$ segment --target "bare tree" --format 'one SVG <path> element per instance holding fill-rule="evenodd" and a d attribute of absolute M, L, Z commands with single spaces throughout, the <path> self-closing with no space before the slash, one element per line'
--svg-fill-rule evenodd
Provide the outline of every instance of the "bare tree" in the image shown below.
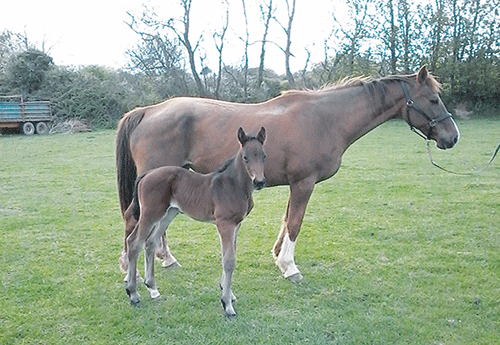
<path fill-rule="evenodd" d="M 397 48 L 398 44 L 397 33 L 398 29 L 395 22 L 395 5 L 393 4 L 393 0 L 387 0 L 387 6 L 389 17 L 389 23 L 390 27 L 389 32 L 388 43 L 391 55 L 390 54 L 391 70 L 391 74 L 396 74 L 397 70 Z"/>
<path fill-rule="evenodd" d="M 411 36 L 411 24 L 413 20 L 411 16 L 410 7 L 408 0 L 399 0 L 398 8 L 399 12 L 400 29 L 402 36 L 403 51 L 403 55 L 402 60 L 404 73 L 407 74 L 411 72 L 410 63 Z"/>
<path fill-rule="evenodd" d="M 348 74 L 352 74 L 354 71 L 354 62 L 355 58 L 359 52 L 360 45 L 362 41 L 370 36 L 370 31 L 368 30 L 371 20 L 368 7 L 372 4 L 373 0 L 346 0 L 349 11 L 349 18 L 351 18 L 351 25 L 346 25 L 345 22 L 339 21 L 333 13 L 333 18 L 344 37 L 347 43 L 344 46 L 345 53 L 348 59 Z"/>
<path fill-rule="evenodd" d="M 206 92 L 203 84 L 197 71 L 195 59 L 195 53 L 198 47 L 201 40 L 201 35 L 193 48 L 193 46 L 190 40 L 190 17 L 192 0 L 179 0 L 184 10 L 184 14 L 180 21 L 182 25 L 182 29 L 178 29 L 173 18 L 170 18 L 164 26 L 172 30 L 183 45 L 186 49 L 188 56 L 190 68 L 197 87 L 198 93 L 201 96 L 205 96 Z"/>
<path fill-rule="evenodd" d="M 218 63 L 218 73 L 216 83 L 215 96 L 218 100 L 222 76 L 222 60 L 224 44 L 225 36 L 229 26 L 229 4 L 228 0 L 223 0 L 226 6 L 225 19 L 220 33 L 215 32 L 213 35 L 215 42 L 216 48 L 219 54 Z"/>
<path fill-rule="evenodd" d="M 436 10 L 431 20 L 432 30 L 431 44 L 430 65 L 430 70 L 435 72 L 437 65 L 440 56 L 441 44 L 444 32 L 444 27 L 446 19 L 444 13 L 444 0 L 435 0 Z"/>
<path fill-rule="evenodd" d="M 243 13 L 245 22 L 245 39 L 243 40 L 245 45 L 244 54 L 244 64 L 243 71 L 244 79 L 243 83 L 244 95 L 246 101 L 248 98 L 248 77 L 249 59 L 248 55 L 249 41 L 249 33 L 248 18 L 246 8 L 245 0 L 242 0 Z"/>
<path fill-rule="evenodd" d="M 301 73 L 302 79 L 303 84 L 305 88 L 309 88 L 310 86 L 308 82 L 306 77 L 307 73 L 308 66 L 310 61 L 311 53 L 310 51 L 307 47 L 305 48 L 307 55 L 306 61 Z"/>
<path fill-rule="evenodd" d="M 279 24 L 280 24 L 286 35 L 286 46 L 283 50 L 285 55 L 285 70 L 290 89 L 295 87 L 295 81 L 293 75 L 290 70 L 290 58 L 292 55 L 290 50 L 291 44 L 291 35 L 292 25 L 295 13 L 296 4 L 296 0 L 290 0 L 292 1 L 291 5 L 289 0 L 285 0 L 287 8 L 288 20 L 286 27 L 282 24 L 276 19 Z"/>
<path fill-rule="evenodd" d="M 264 67 L 265 54 L 266 50 L 267 37 L 269 30 L 270 21 L 273 16 L 273 0 L 269 0 L 269 5 L 266 4 L 266 10 L 262 5 L 261 8 L 262 18 L 264 22 L 264 32 L 261 44 L 260 64 L 259 65 L 257 83 L 257 88 L 260 88 L 263 81 Z"/>

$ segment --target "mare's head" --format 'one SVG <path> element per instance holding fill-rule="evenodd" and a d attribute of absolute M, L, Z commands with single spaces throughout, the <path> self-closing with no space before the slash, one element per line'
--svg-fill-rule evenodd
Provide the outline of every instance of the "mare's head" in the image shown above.
<path fill-rule="evenodd" d="M 447 149 L 453 147 L 459 140 L 459 132 L 456 124 L 439 96 L 440 85 L 428 71 L 424 65 L 417 74 L 415 80 L 409 78 L 407 82 L 403 81 L 401 82 L 403 90 L 407 103 L 403 112 L 403 117 L 413 130 L 415 128 L 421 131 L 428 140 L 435 140 L 438 148 L 443 149 Z"/>
<path fill-rule="evenodd" d="M 244 163 L 247 172 L 253 183 L 254 189 L 261 189 L 265 187 L 264 164 L 266 155 L 263 146 L 266 136 L 266 132 L 264 127 L 262 127 L 256 137 L 248 136 L 241 127 L 238 130 L 238 139 L 241 145 L 240 154 Z"/>

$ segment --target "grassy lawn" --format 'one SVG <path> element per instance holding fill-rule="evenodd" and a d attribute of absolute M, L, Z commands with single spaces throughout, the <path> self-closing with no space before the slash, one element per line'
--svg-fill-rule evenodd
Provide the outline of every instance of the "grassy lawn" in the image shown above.
<path fill-rule="evenodd" d="M 310 202 L 296 249 L 296 261 L 305 278 L 302 283 L 294 285 L 283 279 L 271 256 L 271 249 L 280 226 L 288 195 L 287 187 L 269 188 L 255 194 L 255 209 L 243 224 L 238 241 L 238 260 L 233 281 L 238 317 L 234 320 L 226 320 L 219 300 L 220 246 L 215 227 L 178 217 L 171 226 L 169 236 L 171 249 L 183 267 L 175 270 L 163 270 L 157 261 L 156 274 L 158 287 L 162 296 L 159 301 L 152 301 L 144 287 L 140 286 L 141 308 L 130 307 L 117 261 L 122 246 L 123 230 L 117 196 L 114 159 L 114 131 L 48 136 L 0 136 L 0 344 L 9 344 L 259 344 L 499 344 L 500 338 L 500 161 L 478 176 L 456 176 L 440 171 L 429 164 L 425 149 L 425 142 L 409 131 L 402 121 L 394 121 L 383 125 L 354 144 L 345 154 L 341 170 L 332 179 L 317 185 Z M 451 169 L 465 171 L 487 162 L 499 140 L 500 120 L 473 120 L 459 123 L 462 140 L 452 151 L 433 151 L 435 160 Z"/>

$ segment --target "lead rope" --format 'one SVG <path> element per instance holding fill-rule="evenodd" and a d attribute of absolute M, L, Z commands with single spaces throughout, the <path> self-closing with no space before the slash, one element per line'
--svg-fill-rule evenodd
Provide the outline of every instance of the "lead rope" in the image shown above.
<path fill-rule="evenodd" d="M 444 168 L 439 165 L 434 161 L 431 153 L 430 144 L 430 140 L 426 140 L 427 142 L 427 151 L 429 158 L 431 164 L 439 169 L 452 174 L 464 176 L 470 176 L 481 173 L 483 171 L 490 167 L 491 164 L 494 160 L 497 154 L 500 150 L 500 144 L 497 146 L 495 151 L 488 163 L 481 168 L 471 172 L 457 172 Z"/>

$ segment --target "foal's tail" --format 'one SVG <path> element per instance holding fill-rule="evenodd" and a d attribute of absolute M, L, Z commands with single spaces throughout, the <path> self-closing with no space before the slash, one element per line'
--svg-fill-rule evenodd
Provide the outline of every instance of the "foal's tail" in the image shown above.
<path fill-rule="evenodd" d="M 119 200 L 122 214 L 123 215 L 130 204 L 132 202 L 133 196 L 134 183 L 137 176 L 136 166 L 130 150 L 130 135 L 139 124 L 144 117 L 145 109 L 141 108 L 137 108 L 129 112 L 123 116 L 118 125 L 116 140 L 116 160 L 117 176 Z"/>
<path fill-rule="evenodd" d="M 136 179 L 133 191 L 132 207 L 132 211 L 133 217 L 137 220 L 139 220 L 140 214 L 140 206 L 138 198 L 138 185 L 139 183 L 145 175 L 146 174 L 143 174 Z"/>

